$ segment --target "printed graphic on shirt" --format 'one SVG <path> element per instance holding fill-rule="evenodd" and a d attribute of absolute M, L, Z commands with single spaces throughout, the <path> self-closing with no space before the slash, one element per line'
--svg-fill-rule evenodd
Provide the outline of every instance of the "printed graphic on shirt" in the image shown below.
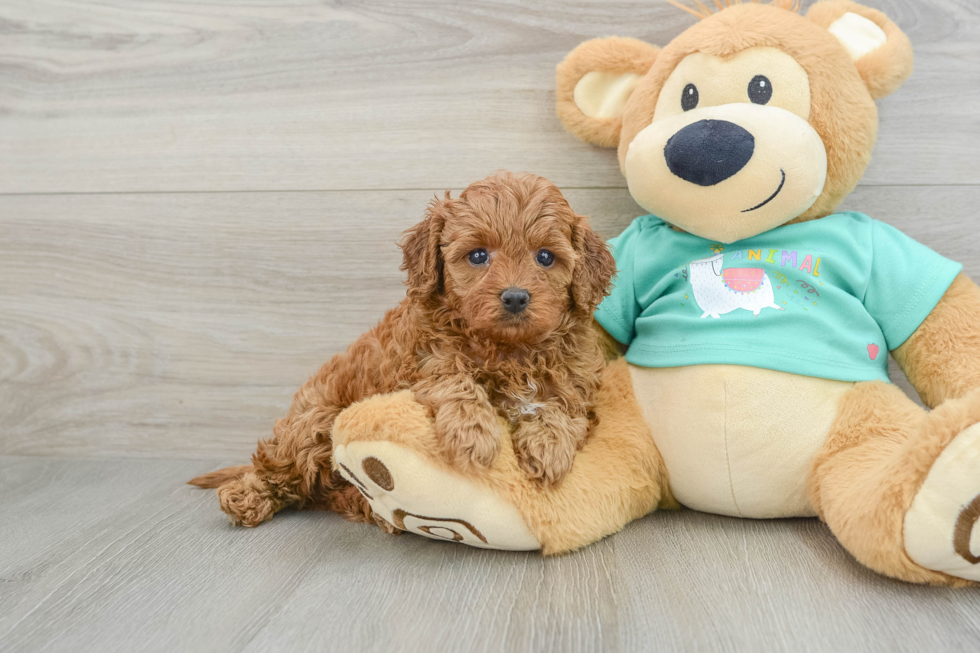
<path fill-rule="evenodd" d="M 751 311 L 754 316 L 759 316 L 763 309 L 770 308 L 782 311 L 784 309 L 775 303 L 773 286 L 768 276 L 762 268 L 724 268 L 724 254 L 720 253 L 711 257 L 692 262 L 690 266 L 690 278 L 696 302 L 703 312 L 702 318 L 710 317 L 715 319 L 739 309 Z"/>

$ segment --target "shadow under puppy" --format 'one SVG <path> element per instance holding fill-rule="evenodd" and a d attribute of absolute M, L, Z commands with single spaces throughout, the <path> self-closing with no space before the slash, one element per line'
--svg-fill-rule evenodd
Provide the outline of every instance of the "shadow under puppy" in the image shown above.
<path fill-rule="evenodd" d="M 556 186 L 536 175 L 500 172 L 469 186 L 457 199 L 433 200 L 424 220 L 406 232 L 402 244 L 408 289 L 406 299 L 342 353 L 333 356 L 296 394 L 287 416 L 277 421 L 272 439 L 260 441 L 251 466 L 233 467 L 206 474 L 189 482 L 200 487 L 217 487 L 221 507 L 237 525 L 257 526 L 285 507 L 329 509 L 352 521 L 376 521 L 388 532 L 395 529 L 375 516 L 360 491 L 331 469 L 333 422 L 342 410 L 371 396 L 409 389 L 430 412 L 446 459 L 459 469 L 491 464 L 499 450 L 498 416 L 505 416 L 513 426 L 512 439 L 519 464 L 529 477 L 545 485 L 557 485 L 567 473 L 595 418 L 592 411 L 604 364 L 600 341 L 592 325 L 592 314 L 607 291 L 616 266 L 603 240 L 589 227 L 587 219 L 574 213 Z"/>

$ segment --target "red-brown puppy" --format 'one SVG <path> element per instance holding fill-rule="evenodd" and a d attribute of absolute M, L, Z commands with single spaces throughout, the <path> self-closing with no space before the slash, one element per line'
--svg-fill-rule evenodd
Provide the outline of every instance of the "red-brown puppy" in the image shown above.
<path fill-rule="evenodd" d="M 546 484 L 558 484 L 572 466 L 574 455 L 589 431 L 594 396 L 604 364 L 600 344 L 591 326 L 592 314 L 606 292 L 616 267 L 602 239 L 590 229 L 586 219 L 574 213 L 556 186 L 539 176 L 501 172 L 470 186 L 456 199 L 433 200 L 423 221 L 405 233 L 402 246 L 409 287 L 406 299 L 342 353 L 333 357 L 297 393 L 287 417 L 276 422 L 273 438 L 260 442 L 251 466 L 228 468 L 190 481 L 202 487 L 217 487 L 222 509 L 238 524 L 255 527 L 286 506 L 328 508 L 353 521 L 372 521 L 370 506 L 355 488 L 331 470 L 331 428 L 341 410 L 370 396 L 411 388 L 419 401 L 430 408 L 448 460 L 459 467 L 490 465 L 499 450 L 498 414 L 510 418 L 518 461 L 529 476 Z"/>

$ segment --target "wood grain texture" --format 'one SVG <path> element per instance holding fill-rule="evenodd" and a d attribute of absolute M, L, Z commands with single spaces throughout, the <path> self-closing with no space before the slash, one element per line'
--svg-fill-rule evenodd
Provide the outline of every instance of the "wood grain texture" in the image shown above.
<path fill-rule="evenodd" d="M 393 538 L 372 527 L 350 524 L 329 513 L 287 513 L 254 530 L 231 527 L 219 511 L 213 494 L 181 484 L 214 463 L 158 460 L 89 461 L 0 456 L 0 520 L 18 527 L 0 532 L 0 651 L 394 651 L 647 651 L 656 650 L 971 651 L 980 637 L 980 593 L 912 586 L 878 576 L 853 562 L 823 525 L 814 520 L 740 520 L 689 512 L 655 514 L 631 525 L 625 531 L 579 553 L 546 560 L 536 554 L 484 551 L 407 535 Z"/>
<path fill-rule="evenodd" d="M 623 2 L 486 0 L 452 3 L 423 0 L 386 0 L 337 4 L 302 0 L 278 5 L 259 0 L 207 0 L 196 2 L 102 0 L 6 0 L 0 7 L 0 193 L 428 188 L 460 187 L 496 168 L 534 170 L 564 187 L 624 187 L 613 153 L 581 144 L 563 131 L 554 113 L 554 67 L 584 39 L 617 34 L 665 44 L 695 20 L 664 2 L 641 0 Z M 911 37 L 917 54 L 916 74 L 902 89 L 882 102 L 881 138 L 865 184 L 972 184 L 980 182 L 975 154 L 980 148 L 980 47 L 980 6 L 972 0 L 866 0 L 890 15 Z"/>
<path fill-rule="evenodd" d="M 403 297 L 398 233 L 418 220 L 435 191 L 164 194 L 0 197 L 0 369 L 0 454 L 214 458 L 232 455 L 244 460 L 287 408 L 293 392 L 332 354 L 341 350 Z M 980 278 L 975 242 L 960 236 L 974 226 L 979 187 L 860 188 L 846 204 L 884 219 L 947 256 L 967 263 L 967 273 Z M 590 216 L 601 233 L 617 234 L 641 211 L 623 189 L 568 191 L 571 206 Z"/>

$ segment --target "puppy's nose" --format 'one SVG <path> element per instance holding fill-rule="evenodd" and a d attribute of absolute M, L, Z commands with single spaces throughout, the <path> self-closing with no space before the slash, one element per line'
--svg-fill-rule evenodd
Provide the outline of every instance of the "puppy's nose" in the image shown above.
<path fill-rule="evenodd" d="M 517 314 L 526 309 L 530 299 L 530 294 L 527 290 L 520 288 L 512 287 L 504 290 L 499 296 L 506 310 L 512 314 Z"/>
<path fill-rule="evenodd" d="M 731 122 L 719 120 L 701 120 L 685 127 L 673 135 L 667 142 L 664 151 L 667 166 L 673 174 L 686 181 L 702 186 L 713 186 L 737 174 L 751 160 L 754 150 L 754 137 L 745 129 Z"/>

